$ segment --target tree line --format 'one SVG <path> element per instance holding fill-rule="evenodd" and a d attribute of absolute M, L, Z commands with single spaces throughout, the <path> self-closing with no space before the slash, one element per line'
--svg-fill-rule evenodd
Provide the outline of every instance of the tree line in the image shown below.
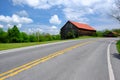
<path fill-rule="evenodd" d="M 49 41 L 56 40 L 60 40 L 61 38 L 60 34 L 56 35 L 52 35 L 47 33 L 43 33 L 37 32 L 30 34 L 28 34 L 24 32 L 20 32 L 20 31 L 15 24 L 12 28 L 7 28 L 9 29 L 5 32 L 1 27 L 0 30 L 0 43 L 15 43 L 30 42 L 38 42 Z M 115 37 L 120 36 L 120 29 L 115 29 L 111 30 L 106 30 L 98 31 L 93 35 L 91 36 L 96 37 L 110 37 L 108 35 L 111 33 L 113 33 L 112 37 Z M 69 38 L 75 38 L 73 34 L 72 35 L 72 31 L 70 35 L 69 33 L 68 36 L 72 36 Z"/>
<path fill-rule="evenodd" d="M 120 29 L 115 29 L 109 30 L 105 29 L 107 30 L 98 31 L 95 33 L 96 34 L 92 36 L 103 37 L 116 37 L 120 36 Z M 111 34 L 111 35 L 110 36 L 110 34 Z"/>
<path fill-rule="evenodd" d="M 42 33 L 38 32 L 30 34 L 28 34 L 24 32 L 20 32 L 20 31 L 15 24 L 12 28 L 7 28 L 9 29 L 5 32 L 1 27 L 0 30 L 0 43 L 15 43 L 30 42 L 38 42 L 49 41 L 56 40 L 60 40 L 60 35 L 51 35 L 47 33 Z"/>

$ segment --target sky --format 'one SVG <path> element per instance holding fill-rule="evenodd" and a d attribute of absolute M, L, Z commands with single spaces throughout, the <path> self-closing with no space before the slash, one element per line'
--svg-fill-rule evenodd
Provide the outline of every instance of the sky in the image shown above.
<path fill-rule="evenodd" d="M 61 27 L 69 20 L 87 24 L 91 26 L 97 30 L 111 29 L 120 28 L 120 23 L 115 19 L 109 15 L 111 9 L 114 4 L 114 1 L 112 0 L 0 0 L 0 28 L 3 28 L 4 30 L 8 30 L 6 29 L 13 27 L 13 25 L 17 25 L 17 26 L 20 30 L 21 31 L 29 33 L 37 32 L 54 34 L 58 34 L 60 30 Z"/>

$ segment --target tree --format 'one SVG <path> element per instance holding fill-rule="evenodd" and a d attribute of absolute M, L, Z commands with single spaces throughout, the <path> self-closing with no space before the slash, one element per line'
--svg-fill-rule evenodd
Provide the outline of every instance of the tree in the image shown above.
<path fill-rule="evenodd" d="M 120 36 L 120 29 L 112 29 L 112 33 L 113 31 L 116 36 Z"/>
<path fill-rule="evenodd" d="M 52 35 L 52 39 L 55 40 L 60 40 L 61 38 L 59 34 L 57 35 Z"/>
<path fill-rule="evenodd" d="M 37 40 L 35 34 L 30 34 L 29 37 L 29 41 L 32 42 L 37 42 Z"/>
<path fill-rule="evenodd" d="M 20 42 L 29 42 L 29 37 L 25 32 L 21 32 L 20 35 Z"/>
<path fill-rule="evenodd" d="M 48 33 L 47 33 L 44 35 L 45 41 L 49 41 L 53 40 L 51 35 Z"/>
<path fill-rule="evenodd" d="M 117 37 L 117 35 L 112 32 L 114 31 L 110 30 L 106 30 L 104 31 L 103 32 L 103 36 L 106 37 Z"/>
<path fill-rule="evenodd" d="M 7 42 L 7 33 L 5 31 L 4 32 L 2 28 L 0 28 L 0 43 L 4 43 Z"/>
<path fill-rule="evenodd" d="M 112 10 L 112 12 L 111 16 L 118 20 L 120 23 L 120 0 L 115 0 L 115 4 Z"/>
<path fill-rule="evenodd" d="M 20 42 L 20 32 L 16 25 L 14 25 L 13 28 L 9 29 L 11 28 L 8 29 L 8 34 L 9 42 L 16 43 L 16 42 Z"/>

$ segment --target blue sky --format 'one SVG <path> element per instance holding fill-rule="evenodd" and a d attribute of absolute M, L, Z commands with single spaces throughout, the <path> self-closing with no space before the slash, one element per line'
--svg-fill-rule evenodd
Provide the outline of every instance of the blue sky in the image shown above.
<path fill-rule="evenodd" d="M 111 0 L 0 0 L 0 27 L 1 27 L 6 30 L 14 25 L 17 25 L 21 31 L 28 32 L 26 33 L 38 32 L 38 31 L 42 33 L 43 32 L 54 34 L 58 34 L 60 30 L 61 27 L 69 20 L 75 21 L 77 22 L 84 23 L 88 24 L 98 30 L 120 28 L 119 22 L 113 18 L 109 16 L 109 13 L 111 9 L 111 6 L 114 5 L 113 1 Z"/>

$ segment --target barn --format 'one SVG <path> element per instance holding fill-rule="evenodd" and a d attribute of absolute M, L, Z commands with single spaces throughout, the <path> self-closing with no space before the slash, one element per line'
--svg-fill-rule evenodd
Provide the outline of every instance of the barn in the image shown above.
<path fill-rule="evenodd" d="M 60 31 L 61 37 L 61 39 L 66 39 L 75 38 L 81 36 L 91 36 L 96 33 L 96 30 L 92 27 L 86 24 L 76 22 L 72 21 L 67 21 L 69 22 L 65 22 L 67 23 L 62 27 Z"/>

